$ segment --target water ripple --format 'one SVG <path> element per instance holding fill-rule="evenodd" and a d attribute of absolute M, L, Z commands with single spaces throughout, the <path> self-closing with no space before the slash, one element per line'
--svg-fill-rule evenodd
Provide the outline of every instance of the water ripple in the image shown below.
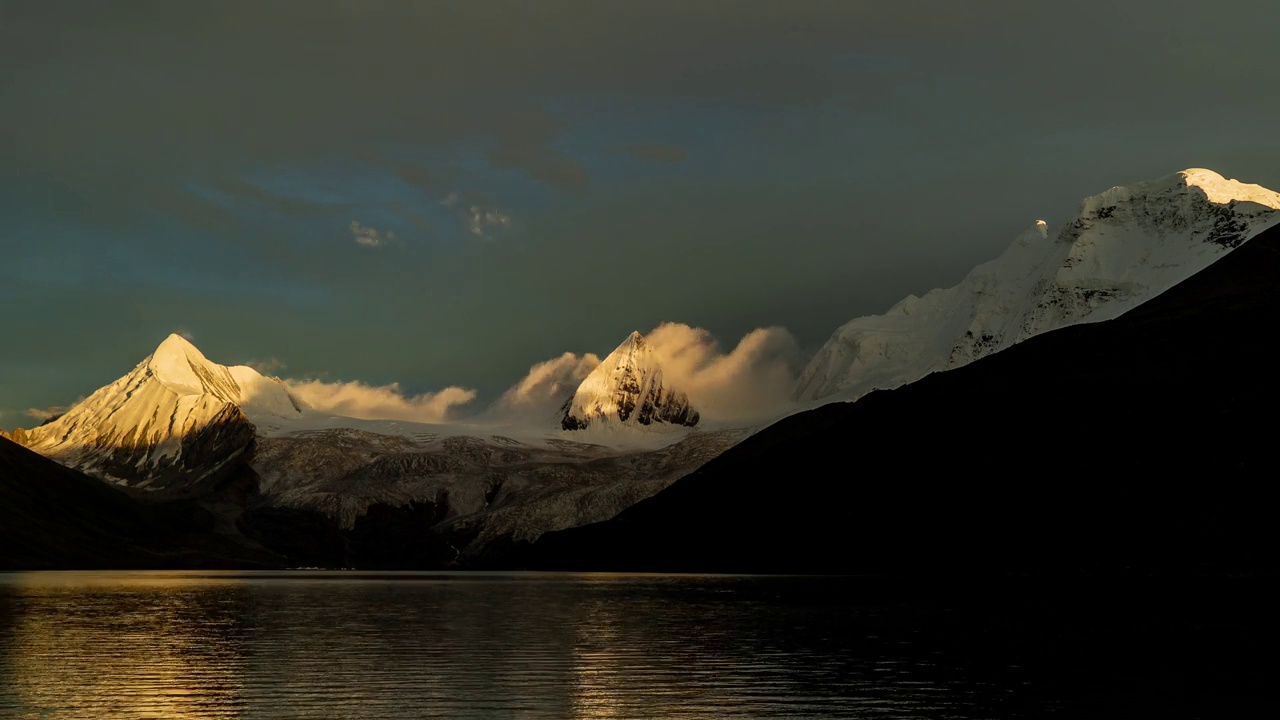
<path fill-rule="evenodd" d="M 900 607 L 861 607 L 838 597 L 849 590 L 822 580 L 710 577 L 401 574 L 393 576 L 310 573 L 40 573 L 0 575 L 0 716 L 24 718 L 170 718 L 174 719 L 269 718 L 583 718 L 966 718 L 1044 714 L 1056 707 L 1054 698 L 1026 705 L 1030 681 L 1014 642 L 994 654 L 975 651 L 985 636 L 958 646 L 945 631 L 946 617 Z"/>

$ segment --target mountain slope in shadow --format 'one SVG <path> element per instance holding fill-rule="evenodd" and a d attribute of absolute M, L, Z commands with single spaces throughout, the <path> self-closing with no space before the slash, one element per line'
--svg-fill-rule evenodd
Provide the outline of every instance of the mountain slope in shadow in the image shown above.
<path fill-rule="evenodd" d="M 0 437 L 0 570 L 50 569 L 231 568 L 278 567 L 282 561 L 277 555 L 217 532 L 215 515 L 193 501 L 143 503 L 95 479 L 54 462 Z"/>
<path fill-rule="evenodd" d="M 1280 226 L 1264 232 L 1196 275 L 1117 319 L 1052 331 L 960 369 L 934 374 L 910 385 L 791 416 L 750 438 L 657 495 L 605 523 L 549 534 L 535 546 L 530 565 L 545 569 L 926 574 L 1219 574 L 1275 572 L 1265 488 L 1276 463 L 1273 420 L 1280 394 L 1270 343 L 1280 312 Z"/>

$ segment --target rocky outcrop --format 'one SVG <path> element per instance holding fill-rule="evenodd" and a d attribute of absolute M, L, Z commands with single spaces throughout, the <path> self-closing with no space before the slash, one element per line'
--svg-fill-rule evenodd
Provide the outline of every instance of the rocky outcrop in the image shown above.
<path fill-rule="evenodd" d="M 652 450 L 621 452 L 603 446 L 577 443 L 527 444 L 504 437 L 453 437 L 420 441 L 337 428 L 275 438 L 259 438 L 251 464 L 261 479 L 262 496 L 244 517 L 245 531 L 287 555 L 311 558 L 306 563 L 393 567 L 510 566 L 518 553 L 546 532 L 605 520 L 662 489 L 739 441 L 748 431 L 697 432 L 672 445 Z M 360 544 L 391 531 L 374 528 L 385 521 L 409 527 L 409 517 L 417 524 L 400 538 L 402 543 L 413 541 L 432 552 L 416 555 L 426 566 L 372 548 L 391 546 L 390 535 L 370 545 Z M 309 555 L 301 538 L 308 533 L 330 548 L 361 547 L 355 555 Z M 439 547 L 451 548 L 446 562 L 439 561 Z"/>
<path fill-rule="evenodd" d="M 700 415 L 691 405 L 685 392 L 665 385 L 659 358 L 640 333 L 634 331 L 581 383 L 574 395 L 563 405 L 561 425 L 565 430 L 582 430 L 596 423 L 649 426 L 664 425 L 691 427 L 699 423 Z"/>

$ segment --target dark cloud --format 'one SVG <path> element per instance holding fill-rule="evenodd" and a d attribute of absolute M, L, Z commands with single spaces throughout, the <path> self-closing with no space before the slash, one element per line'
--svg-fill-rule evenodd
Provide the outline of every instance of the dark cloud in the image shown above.
<path fill-rule="evenodd" d="M 642 159 L 665 164 L 672 164 L 684 161 L 687 157 L 687 152 L 680 146 L 660 144 L 634 145 L 626 146 L 623 150 L 633 156 Z"/>
<path fill-rule="evenodd" d="M 442 186 L 440 179 L 424 168 L 418 165 L 402 164 L 395 168 L 394 173 L 396 177 L 423 190 L 434 193 L 440 190 Z"/>
<path fill-rule="evenodd" d="M 350 205 L 312 202 L 307 200 L 273 193 L 251 183 L 234 178 L 223 178 L 214 185 L 213 189 L 231 196 L 241 201 L 247 201 L 260 204 L 276 212 L 290 216 L 306 216 L 327 214 L 347 209 Z"/>
<path fill-rule="evenodd" d="M 487 157 L 492 167 L 501 170 L 522 170 L 537 179 L 566 191 L 580 192 L 586 188 L 587 182 L 586 172 L 582 165 L 554 150 L 554 142 L 562 135 L 563 126 L 545 111 L 528 110 L 508 116 L 511 125 L 503 128 L 498 132 L 496 145 Z"/>
<path fill-rule="evenodd" d="M 1195 166 L 1279 187 L 1280 46 L 1272 38 L 1280 13 L 1274 0 L 1144 0 L 1037 3 L 1014 0 L 698 2 L 612 0 L 444 3 L 309 1 L 203 3 L 0 2 L 0 129 L 9 151 L 0 167 L 0 200 L 12 240 L 0 242 L 0 305 L 25 309 L 8 317 L 7 336 L 32 339 L 0 357 L 4 408 L 61 404 L 122 374 L 177 324 L 191 323 L 212 358 L 281 356 L 293 368 L 423 392 L 457 383 L 496 395 L 535 362 L 567 352 L 606 352 L 629 330 L 677 320 L 735 338 L 766 324 L 788 327 L 802 348 L 812 348 L 845 319 L 883 310 L 903 295 L 956 281 L 971 265 L 995 254 L 1032 219 L 1066 215 L 1085 194 Z M 392 252 L 354 252 L 352 223 L 405 238 Z M 516 217 L 505 233 L 520 242 L 471 242 L 472 221 Z"/>
<path fill-rule="evenodd" d="M 427 232 L 431 232 L 431 222 L 414 210 L 401 203 L 393 202 L 389 206 L 392 210 L 411 224 L 420 231 Z"/>

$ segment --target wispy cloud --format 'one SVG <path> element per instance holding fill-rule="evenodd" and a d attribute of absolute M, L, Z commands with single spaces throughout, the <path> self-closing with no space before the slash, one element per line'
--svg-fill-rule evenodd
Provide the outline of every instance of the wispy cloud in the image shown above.
<path fill-rule="evenodd" d="M 469 404 L 477 396 L 474 390 L 457 387 L 447 387 L 437 392 L 406 396 L 397 382 L 377 387 L 359 381 L 347 382 L 326 382 L 318 380 L 285 380 L 286 385 L 291 393 L 300 403 L 313 410 L 354 418 L 372 420 L 396 420 L 426 423 L 439 423 L 450 419 L 452 409 Z"/>
<path fill-rule="evenodd" d="M 379 247 L 390 241 L 394 241 L 397 238 L 394 232 L 384 232 L 372 227 L 365 226 L 357 221 L 352 221 L 349 227 L 353 235 L 353 239 L 357 244 L 368 247 Z"/>
<path fill-rule="evenodd" d="M 446 194 L 439 202 L 442 207 L 449 208 L 459 219 L 470 234 L 476 237 L 486 239 L 490 238 L 493 231 L 509 227 L 512 221 L 510 215 L 495 205 L 490 199 L 455 190 Z"/>
<path fill-rule="evenodd" d="M 22 413 L 28 417 L 42 422 L 61 415 L 67 411 L 68 406 L 53 406 L 46 408 L 28 408 Z"/>
<path fill-rule="evenodd" d="M 242 364 L 249 367 L 264 375 L 275 375 L 288 366 L 284 361 L 273 356 L 262 359 L 249 359 Z"/>
<path fill-rule="evenodd" d="M 509 216 L 495 208 L 487 208 L 473 205 L 468 208 L 467 230 L 472 234 L 478 237 L 485 238 L 489 237 L 490 231 L 496 228 L 504 228 L 509 226 L 511 221 Z"/>
<path fill-rule="evenodd" d="M 82 395 L 69 405 L 64 406 L 60 405 L 52 406 L 45 408 L 27 408 L 22 414 L 28 417 L 43 423 L 60 416 L 66 413 L 70 408 L 83 401 L 86 398 Z"/>

